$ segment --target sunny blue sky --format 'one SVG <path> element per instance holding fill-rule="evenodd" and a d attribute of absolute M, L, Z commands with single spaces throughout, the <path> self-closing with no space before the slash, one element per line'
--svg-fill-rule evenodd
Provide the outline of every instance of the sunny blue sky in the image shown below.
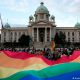
<path fill-rule="evenodd" d="M 65 27 L 63 26 L 68 27 L 73 27 L 77 21 L 77 18 L 79 23 L 80 21 L 80 0 L 0 0 L 0 11 L 3 22 L 6 23 L 8 18 L 8 23 L 11 24 L 23 24 L 28 25 L 29 16 L 32 15 L 34 15 L 34 13 L 37 8 L 40 4 L 40 2 L 44 2 L 44 4 L 48 9 L 50 12 L 50 14 L 55 16 L 56 21 L 56 25 L 59 27 Z"/>

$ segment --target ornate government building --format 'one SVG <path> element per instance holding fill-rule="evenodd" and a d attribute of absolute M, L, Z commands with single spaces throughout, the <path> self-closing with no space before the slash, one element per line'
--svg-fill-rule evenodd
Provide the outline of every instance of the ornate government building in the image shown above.
<path fill-rule="evenodd" d="M 55 20 L 55 16 L 51 15 L 50 14 L 47 8 L 45 7 L 43 2 L 41 2 L 40 5 L 36 10 L 34 16 L 30 16 L 29 18 L 29 22 L 28 26 L 24 26 L 20 27 L 19 25 L 19 27 L 17 26 L 13 27 L 11 26 L 7 23 L 2 27 L 1 32 L 1 43 L 8 42 L 14 42 L 14 41 L 18 42 L 18 40 L 21 36 L 21 35 L 25 34 L 26 35 L 30 35 L 34 43 L 34 46 L 38 47 L 41 43 L 42 45 L 42 42 L 44 42 L 43 46 L 49 46 L 51 42 L 51 41 L 54 37 L 56 33 L 57 32 L 62 31 L 66 36 L 66 40 L 70 42 L 80 42 L 80 23 L 78 23 L 74 26 L 76 27 L 56 27 Z"/>

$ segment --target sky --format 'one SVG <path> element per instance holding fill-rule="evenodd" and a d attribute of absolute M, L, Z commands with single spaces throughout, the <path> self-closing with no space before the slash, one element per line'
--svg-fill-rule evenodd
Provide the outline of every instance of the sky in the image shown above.
<path fill-rule="evenodd" d="M 19 24 L 28 25 L 29 17 L 31 15 L 33 15 L 33 17 L 36 10 L 39 6 L 41 2 L 44 2 L 44 4 L 48 9 L 50 14 L 55 16 L 55 19 L 57 27 L 74 27 L 74 25 L 78 22 L 80 22 L 80 0 L 0 0 L 0 11 L 2 20 L 4 24 L 7 22 L 11 25 L 12 24 Z"/>

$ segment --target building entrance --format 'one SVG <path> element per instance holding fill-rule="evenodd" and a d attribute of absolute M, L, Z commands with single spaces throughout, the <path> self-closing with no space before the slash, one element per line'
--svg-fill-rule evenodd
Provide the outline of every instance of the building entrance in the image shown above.
<path fill-rule="evenodd" d="M 45 28 L 39 28 L 39 42 L 44 42 L 45 40 Z"/>

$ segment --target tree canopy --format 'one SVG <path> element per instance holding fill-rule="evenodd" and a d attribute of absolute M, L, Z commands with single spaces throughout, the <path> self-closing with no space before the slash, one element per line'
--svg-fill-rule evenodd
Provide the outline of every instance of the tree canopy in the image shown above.
<path fill-rule="evenodd" d="M 59 33 L 57 32 L 54 38 L 55 43 L 58 44 L 63 44 L 67 41 L 65 39 L 66 37 L 64 33 L 60 31 Z"/>
<path fill-rule="evenodd" d="M 23 34 L 19 39 L 18 41 L 20 45 L 21 46 L 25 46 L 29 47 L 30 41 L 31 39 L 29 35 L 27 35 Z"/>

